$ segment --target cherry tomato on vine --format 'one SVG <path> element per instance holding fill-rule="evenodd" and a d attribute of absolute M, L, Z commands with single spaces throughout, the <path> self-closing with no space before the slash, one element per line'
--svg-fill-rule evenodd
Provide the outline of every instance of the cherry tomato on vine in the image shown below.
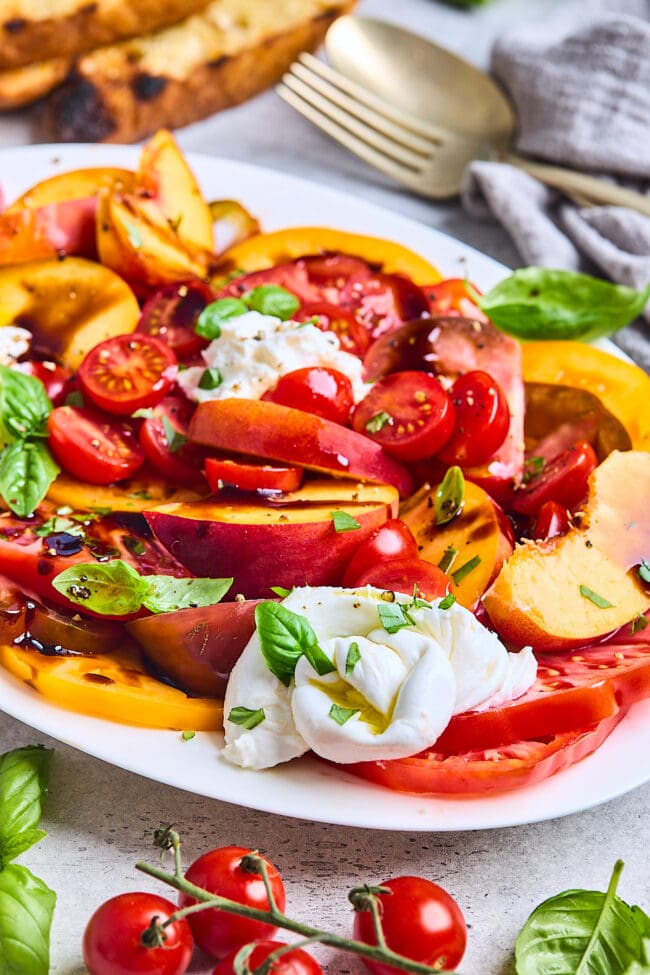
<path fill-rule="evenodd" d="M 243 858 L 252 852 L 248 849 L 232 846 L 215 849 L 203 855 L 190 866 L 185 875 L 188 881 L 215 894 L 220 895 L 242 904 L 267 911 L 270 905 L 262 875 L 246 871 L 241 865 Z M 247 943 L 272 936 L 277 929 L 269 924 L 255 920 L 226 913 L 214 907 L 192 915 L 188 918 L 196 943 L 209 954 L 218 959 Z M 286 901 L 284 886 L 277 868 L 264 857 L 276 906 L 283 912 Z M 179 905 L 183 907 L 197 902 L 182 892 L 179 897 Z"/>
<path fill-rule="evenodd" d="M 54 409 L 48 418 L 49 445 L 56 460 L 66 470 L 83 481 L 95 484 L 108 484 L 131 476 L 144 463 L 144 456 L 130 426 L 126 422 L 87 407 L 60 406 Z"/>
<path fill-rule="evenodd" d="M 154 406 L 165 396 L 174 382 L 178 369 L 177 357 L 169 346 L 159 339 L 147 334 L 131 333 L 111 337 L 93 347 L 87 354 L 79 367 L 78 376 L 83 391 L 95 404 L 108 412 L 119 415 L 129 415 L 139 409 Z"/>
<path fill-rule="evenodd" d="M 194 329 L 199 316 L 205 307 L 215 300 L 216 292 L 200 279 L 169 284 L 154 293 L 143 306 L 135 331 L 156 337 L 166 343 L 180 359 L 189 356 L 205 347 L 207 343 Z"/>
<path fill-rule="evenodd" d="M 405 371 L 393 373 L 377 381 L 366 396 L 355 408 L 352 418 L 353 429 L 359 433 L 363 433 L 381 445 L 391 455 L 402 461 L 422 460 L 438 452 L 448 440 L 454 429 L 454 410 L 450 397 L 433 375 L 416 371 Z"/>
<path fill-rule="evenodd" d="M 598 464 L 597 454 L 587 441 L 579 441 L 546 464 L 538 475 L 516 492 L 512 505 L 513 509 L 521 514 L 536 515 L 547 501 L 554 501 L 570 510 L 574 509 L 587 497 L 589 476 Z"/>
<path fill-rule="evenodd" d="M 379 895 L 382 909 L 382 925 L 387 945 L 396 952 L 421 963 L 446 969 L 455 969 L 460 962 L 466 948 L 467 932 L 464 917 L 456 901 L 440 886 L 424 878 L 406 876 L 388 880 L 380 885 L 389 889 L 392 893 Z M 375 945 L 377 941 L 371 912 L 364 911 L 355 913 L 354 934 L 356 939 Z M 364 958 L 364 964 L 373 975 L 397 975 L 399 970 L 386 964 Z"/>
<path fill-rule="evenodd" d="M 141 936 L 156 916 L 158 923 L 164 923 L 176 909 L 174 904 L 166 899 L 150 893 L 134 892 L 116 896 L 102 904 L 91 917 L 86 927 L 83 939 L 83 951 L 84 961 L 90 975 L 183 975 L 189 966 L 194 945 L 188 920 L 180 919 L 165 928 L 165 939 L 162 945 L 150 948 L 142 943 Z"/>
<path fill-rule="evenodd" d="M 273 962 L 269 970 L 269 975 L 322 975 L 322 970 L 318 962 L 302 949 L 296 947 Z M 261 965 L 273 951 L 285 946 L 284 942 L 265 940 L 258 943 L 247 959 L 249 968 L 253 970 Z M 217 966 L 211 975 L 236 975 L 233 963 L 239 949 L 230 952 Z"/>
<path fill-rule="evenodd" d="M 139 442 L 147 461 L 157 470 L 174 483 L 191 487 L 203 482 L 201 470 L 206 452 L 198 446 L 187 442 L 189 422 L 194 411 L 194 406 L 182 396 L 171 395 L 164 398 L 153 410 L 153 415 L 145 419 L 139 431 Z"/>
<path fill-rule="evenodd" d="M 378 564 L 391 560 L 408 558 L 417 559 L 418 551 L 417 543 L 409 527 L 401 519 L 394 518 L 387 521 L 382 525 L 375 529 L 357 549 L 346 569 L 342 582 L 343 587 L 352 587 L 361 575 Z"/>
<path fill-rule="evenodd" d="M 335 423 L 343 425 L 347 423 L 354 403 L 353 390 L 350 379 L 338 370 L 327 367 L 318 366 L 297 369 L 281 377 L 274 389 L 265 394 L 264 399 L 316 415 Z"/>
<path fill-rule="evenodd" d="M 456 417 L 454 430 L 450 438 L 438 455 L 439 459 L 449 465 L 472 467 L 486 463 L 504 442 L 510 426 L 510 417 L 508 403 L 500 386 L 489 374 L 480 370 L 464 373 L 454 382 L 449 394 L 455 410 Z"/>

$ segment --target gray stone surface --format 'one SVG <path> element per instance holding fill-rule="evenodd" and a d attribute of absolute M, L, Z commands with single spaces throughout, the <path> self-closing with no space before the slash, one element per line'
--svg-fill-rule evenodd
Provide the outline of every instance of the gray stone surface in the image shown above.
<path fill-rule="evenodd" d="M 543 898 L 572 886 L 604 890 L 614 861 L 620 856 L 628 863 L 620 891 L 626 900 L 650 907 L 649 830 L 650 785 L 596 810 L 533 826 L 465 834 L 380 833 L 281 818 L 182 793 L 107 765 L 46 737 L 6 716 L 0 714 L 0 751 L 39 741 L 57 748 L 44 824 L 50 835 L 25 856 L 31 868 L 57 890 L 59 897 L 53 932 L 52 975 L 82 975 L 80 939 L 89 913 L 109 895 L 145 887 L 148 882 L 133 870 L 134 861 L 147 856 L 152 829 L 162 822 L 173 822 L 185 837 L 188 861 L 210 847 L 231 843 L 263 849 L 285 873 L 290 912 L 303 920 L 341 931 L 349 930 L 351 913 L 346 898 L 347 889 L 361 882 L 376 882 L 405 873 L 423 874 L 442 883 L 460 900 L 470 926 L 468 952 L 461 968 L 466 975 L 505 975 L 512 972 L 511 954 L 515 935 L 531 909 Z M 432 204 L 407 195 L 306 124 L 271 92 L 242 107 L 179 132 L 182 148 L 258 163 L 341 188 L 440 229 L 511 265 L 518 259 L 500 228 L 470 220 L 456 203 Z M 538 18 L 562 0 L 499 0 L 469 15 L 428 0 L 364 0 L 359 9 L 423 32 L 483 65 L 494 35 L 516 20 Z M 40 141 L 32 115 L 13 115 L 0 120 L 0 147 Z M 363 972 L 360 962 L 320 953 L 329 975 Z M 213 968 L 205 958 L 191 970 L 197 975 L 207 975 Z M 61 736 L 65 740 L 65 714 L 61 716 Z"/>

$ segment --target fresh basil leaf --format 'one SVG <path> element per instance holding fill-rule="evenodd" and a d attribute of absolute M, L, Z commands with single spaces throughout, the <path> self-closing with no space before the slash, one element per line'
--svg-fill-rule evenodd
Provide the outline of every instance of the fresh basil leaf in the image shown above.
<path fill-rule="evenodd" d="M 591 340 L 612 334 L 639 316 L 650 298 L 650 285 L 642 292 L 576 272 L 535 267 L 529 267 L 516 271 L 486 294 L 478 298 L 478 304 L 488 317 L 502 330 L 521 339 L 578 340 Z"/>
<path fill-rule="evenodd" d="M 198 382 L 198 388 L 205 390 L 212 390 L 219 387 L 223 383 L 223 378 L 220 370 L 216 367 L 209 367 L 204 370 Z"/>
<path fill-rule="evenodd" d="M 465 491 L 465 482 L 463 473 L 460 467 L 452 466 L 447 471 L 435 494 L 435 513 L 436 525 L 440 526 L 449 523 L 461 512 L 464 503 Z"/>
<path fill-rule="evenodd" d="M 270 588 L 273 593 L 282 598 L 286 598 L 293 590 L 280 586 L 271 586 Z"/>
<path fill-rule="evenodd" d="M 52 750 L 34 746 L 12 750 L 0 756 L 0 869 L 43 837 L 45 833 L 37 828 L 40 822 L 42 802 L 47 793 Z"/>
<path fill-rule="evenodd" d="M 392 634 L 397 632 L 402 628 L 413 625 L 413 621 L 408 612 L 406 607 L 396 602 L 391 603 L 380 603 L 378 606 L 378 613 L 382 626 L 388 633 Z"/>
<path fill-rule="evenodd" d="M 444 597 L 443 597 L 439 603 L 437 608 L 443 611 L 450 609 L 457 601 L 456 595 L 449 593 Z"/>
<path fill-rule="evenodd" d="M 277 317 L 284 321 L 290 319 L 300 306 L 300 302 L 298 298 L 284 288 L 274 285 L 261 285 L 245 293 L 241 298 L 249 308 L 262 314 Z"/>
<path fill-rule="evenodd" d="M 232 297 L 226 297 L 215 301 L 207 305 L 199 315 L 194 330 L 200 336 L 210 341 L 219 338 L 221 334 L 221 324 L 233 318 L 246 314 L 249 309 L 241 299 Z"/>
<path fill-rule="evenodd" d="M 380 412 L 371 417 L 365 424 L 365 430 L 370 434 L 379 432 L 387 425 L 391 425 L 394 421 L 392 416 L 385 411 L 380 411 Z"/>
<path fill-rule="evenodd" d="M 617 861 L 606 893 L 582 890 L 570 890 L 544 901 L 530 916 L 516 940 L 515 957 L 517 975 L 618 975 L 624 975 L 629 968 L 643 959 L 650 921 L 643 911 L 629 906 L 616 895 L 616 889 L 623 866 L 622 861 Z"/>
<path fill-rule="evenodd" d="M 642 581 L 650 584 L 650 560 L 642 559 L 638 570 L 638 574 Z"/>
<path fill-rule="evenodd" d="M 184 742 L 188 742 L 196 737 L 196 732 L 192 730 L 185 730 L 181 732 L 181 740 Z"/>
<path fill-rule="evenodd" d="M 152 575 L 140 577 L 145 589 L 142 599 L 142 604 L 154 613 L 163 613 L 185 608 L 203 607 L 218 603 L 232 586 L 233 578 L 214 579 L 206 578 L 178 578 L 170 576 Z"/>
<path fill-rule="evenodd" d="M 96 613 L 119 616 L 132 614 L 140 609 L 148 592 L 148 586 L 136 570 L 119 558 L 103 563 L 78 564 L 63 571 L 52 580 L 53 587 L 72 602 L 79 604 Z"/>
<path fill-rule="evenodd" d="M 20 517 L 29 517 L 45 496 L 50 486 L 61 470 L 53 459 L 46 445 L 40 441 L 34 442 L 16 441 L 4 450 L 0 459 L 0 494 L 11 510 Z"/>
<path fill-rule="evenodd" d="M 639 613 L 632 621 L 630 625 L 630 635 L 633 635 L 638 632 L 642 631 L 648 627 L 648 620 L 643 614 Z"/>
<path fill-rule="evenodd" d="M 295 672 L 296 665 L 301 656 L 319 644 L 309 621 L 302 615 L 292 612 L 282 605 L 271 601 L 264 601 L 255 607 L 255 622 L 262 653 L 269 669 L 281 682 L 288 686 Z"/>
<path fill-rule="evenodd" d="M 5 366 L 0 366 L 0 447 L 6 446 L 10 443 L 32 436 L 47 436 L 47 419 L 52 410 L 52 404 L 40 380 Z"/>
<path fill-rule="evenodd" d="M 340 533 L 350 531 L 361 529 L 361 526 L 359 522 L 347 512 L 340 510 L 330 511 L 335 531 Z"/>
<path fill-rule="evenodd" d="M 265 720 L 265 713 L 263 708 L 259 708 L 254 710 L 243 706 L 239 706 L 232 709 L 228 715 L 228 720 L 233 723 L 243 727 L 248 730 L 252 730 Z"/>
<path fill-rule="evenodd" d="M 324 652 L 317 642 L 304 650 L 304 655 L 316 672 L 321 676 L 334 672 L 336 668 L 332 662 Z"/>
<path fill-rule="evenodd" d="M 50 930 L 57 896 L 43 881 L 36 877 L 25 867 L 9 863 L 0 873 L 0 975 L 49 975 L 49 950 Z"/>

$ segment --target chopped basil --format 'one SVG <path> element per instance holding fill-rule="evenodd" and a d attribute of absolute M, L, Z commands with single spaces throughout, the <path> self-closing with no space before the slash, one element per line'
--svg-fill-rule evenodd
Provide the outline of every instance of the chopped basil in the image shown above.
<path fill-rule="evenodd" d="M 404 627 L 414 625 L 414 622 L 410 616 L 406 607 L 397 602 L 387 604 L 380 604 L 378 607 L 378 614 L 382 625 L 387 632 L 392 634 L 397 632 Z"/>
<path fill-rule="evenodd" d="M 71 519 L 63 516 L 55 515 L 48 519 L 41 525 L 33 529 L 34 535 L 41 537 L 46 537 L 52 534 L 64 533 L 81 537 L 85 534 L 82 526 Z"/>
<path fill-rule="evenodd" d="M 465 494 L 465 484 L 463 472 L 457 465 L 448 469 L 436 492 L 435 499 L 435 514 L 436 524 L 440 526 L 449 523 L 459 514 L 463 507 Z"/>
<path fill-rule="evenodd" d="M 255 710 L 241 706 L 232 708 L 227 718 L 230 722 L 243 727 L 251 731 L 265 720 L 265 713 L 263 708 L 259 708 Z"/>
<path fill-rule="evenodd" d="M 445 550 L 438 564 L 438 568 L 445 573 L 450 569 L 459 553 L 458 549 L 452 546 L 448 546 Z"/>
<path fill-rule="evenodd" d="M 525 485 L 538 476 L 544 468 L 546 463 L 545 458 L 538 456 L 534 456 L 529 458 L 525 461 L 522 481 Z"/>
<path fill-rule="evenodd" d="M 350 645 L 347 653 L 345 667 L 345 675 L 348 676 L 353 672 L 356 665 L 361 658 L 361 655 L 359 645 L 355 640 Z"/>
<path fill-rule="evenodd" d="M 630 634 L 633 635 L 638 632 L 643 631 L 648 625 L 648 620 L 643 614 L 639 613 L 635 618 L 630 625 Z"/>
<path fill-rule="evenodd" d="M 187 438 L 177 430 L 171 423 L 167 417 L 163 415 L 162 418 L 162 424 L 167 445 L 171 453 L 175 453 L 187 442 Z"/>
<path fill-rule="evenodd" d="M 181 738 L 184 743 L 191 740 L 196 736 L 196 732 L 191 730 L 184 730 L 181 734 Z"/>
<path fill-rule="evenodd" d="M 392 425 L 394 421 L 391 415 L 385 411 L 381 411 L 372 417 L 366 422 L 365 427 L 366 431 L 371 434 L 379 432 L 387 425 Z"/>
<path fill-rule="evenodd" d="M 471 559 L 460 567 L 454 572 L 451 575 L 454 582 L 457 585 L 477 567 L 481 562 L 480 556 L 476 555 Z"/>
<path fill-rule="evenodd" d="M 203 309 L 198 318 L 194 329 L 197 334 L 209 341 L 219 338 L 221 334 L 221 324 L 233 318 L 239 317 L 248 311 L 247 305 L 240 299 L 227 297 L 215 301 L 209 304 Z"/>
<path fill-rule="evenodd" d="M 455 595 L 451 593 L 449 593 L 442 599 L 438 605 L 438 609 L 445 611 L 447 610 L 457 602 L 457 599 Z"/>
<path fill-rule="evenodd" d="M 640 566 L 638 570 L 639 577 L 646 583 L 650 583 L 650 561 L 642 558 Z"/>
<path fill-rule="evenodd" d="M 211 367 L 204 370 L 198 382 L 198 388 L 205 390 L 212 390 L 217 388 L 222 384 L 223 378 L 219 369 L 215 367 Z"/>
<path fill-rule="evenodd" d="M 358 521 L 345 511 L 338 510 L 330 512 L 335 530 L 337 532 L 344 532 L 361 529 L 361 525 Z"/>
<path fill-rule="evenodd" d="M 293 591 L 284 587 L 278 586 L 270 586 L 271 591 L 280 597 L 283 598 L 287 597 Z"/>
<path fill-rule="evenodd" d="M 83 395 L 80 390 L 73 390 L 67 394 L 63 405 L 67 406 L 84 408 L 85 403 Z"/>
<path fill-rule="evenodd" d="M 129 241 L 133 248 L 140 249 L 143 245 L 143 238 L 138 228 L 134 225 L 128 222 L 125 222 L 125 226 L 127 231 L 127 236 Z"/>
<path fill-rule="evenodd" d="M 591 589 L 584 585 L 580 585 L 579 589 L 581 596 L 582 596 L 590 601 L 598 607 L 602 609 L 610 608 L 614 606 L 614 604 Z"/>
<path fill-rule="evenodd" d="M 333 703 L 328 715 L 338 724 L 342 726 L 354 716 L 359 713 L 358 709 L 345 708 Z"/>
<path fill-rule="evenodd" d="M 151 407 L 144 407 L 146 408 L 141 408 L 132 413 L 130 417 L 137 419 L 149 419 L 154 418 L 156 414 L 155 410 Z"/>
<path fill-rule="evenodd" d="M 300 306 L 300 302 L 298 298 L 284 288 L 274 285 L 261 285 L 245 293 L 242 297 L 243 302 L 252 310 L 262 314 L 277 317 L 284 321 L 290 319 Z"/>

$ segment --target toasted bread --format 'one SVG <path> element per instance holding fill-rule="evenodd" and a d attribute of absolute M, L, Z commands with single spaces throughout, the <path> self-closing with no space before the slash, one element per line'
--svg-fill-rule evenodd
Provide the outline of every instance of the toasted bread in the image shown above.
<path fill-rule="evenodd" d="M 140 34 L 144 34 L 175 23 L 206 7 L 208 0 L 0 0 L 0 70 L 8 69 L 66 55 L 72 55 Z"/>
<path fill-rule="evenodd" d="M 61 57 L 38 62 L 17 68 L 0 71 L 0 111 L 8 111 L 23 107 L 47 95 L 67 77 L 70 71 L 72 63 L 71 59 L 67 57 Z"/>
<path fill-rule="evenodd" d="M 64 141 L 88 141 L 129 142 L 144 138 L 160 127 L 176 128 L 243 101 L 276 82 L 301 50 L 317 48 L 332 21 L 352 7 L 355 0 L 214 0 L 204 11 L 173 27 L 116 45 L 101 48 L 79 58 L 72 75 L 50 101 L 50 117 L 55 136 Z"/>

